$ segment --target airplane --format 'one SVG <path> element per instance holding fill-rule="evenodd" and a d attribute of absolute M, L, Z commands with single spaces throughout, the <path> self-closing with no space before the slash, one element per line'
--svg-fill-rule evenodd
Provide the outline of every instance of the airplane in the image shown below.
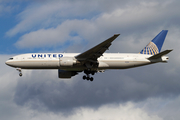
<path fill-rule="evenodd" d="M 169 59 L 166 55 L 172 51 L 173 49 L 166 50 L 162 52 L 161 51 L 162 46 L 166 37 L 168 30 L 162 30 L 153 40 L 149 42 L 149 44 L 138 53 L 103 53 L 107 50 L 108 50 L 112 43 L 120 34 L 116 34 L 108 39 L 104 41 L 92 48 L 82 53 L 31 53 L 18 55 L 10 58 L 5 63 L 9 66 L 16 68 L 19 72 L 19 76 L 22 76 L 22 69 L 58 69 L 58 77 L 60 78 L 69 79 L 74 76 L 78 74 L 80 72 L 84 72 L 85 74 L 83 77 L 84 80 L 88 80 L 93 81 L 94 78 L 89 75 L 93 75 L 98 72 L 103 72 L 108 69 L 125 69 L 143 66 L 160 62 L 166 63 Z"/>

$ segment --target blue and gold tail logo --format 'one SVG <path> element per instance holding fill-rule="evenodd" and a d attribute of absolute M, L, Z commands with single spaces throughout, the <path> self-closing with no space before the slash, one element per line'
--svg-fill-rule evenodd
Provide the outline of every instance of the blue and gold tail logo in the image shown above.
<path fill-rule="evenodd" d="M 141 50 L 140 54 L 154 55 L 160 52 L 163 44 L 168 31 L 169 30 L 162 30 L 148 45 L 143 49 Z"/>
<path fill-rule="evenodd" d="M 159 53 L 158 47 L 152 42 L 151 42 L 139 53 L 144 54 L 150 55 L 154 55 L 158 53 Z"/>

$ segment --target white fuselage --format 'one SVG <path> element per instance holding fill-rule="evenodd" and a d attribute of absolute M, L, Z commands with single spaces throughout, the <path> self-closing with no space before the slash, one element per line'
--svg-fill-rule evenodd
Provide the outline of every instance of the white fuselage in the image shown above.
<path fill-rule="evenodd" d="M 23 54 L 15 56 L 7 61 L 6 62 L 7 65 L 17 68 L 28 69 L 59 69 L 73 71 L 83 71 L 85 68 L 85 66 L 81 64 L 78 64 L 78 61 L 74 58 L 80 53 L 31 53 L 27 54 Z M 167 62 L 168 58 L 169 57 L 164 56 L 160 59 L 155 60 L 151 61 L 148 58 L 152 55 L 136 54 L 130 54 L 112 53 L 105 53 L 99 58 L 98 59 L 98 67 L 93 67 L 92 69 L 96 70 L 115 69 L 123 69 L 141 66 L 159 62 Z M 75 62 L 72 66 L 65 66 L 60 64 L 61 58 L 73 58 Z"/>

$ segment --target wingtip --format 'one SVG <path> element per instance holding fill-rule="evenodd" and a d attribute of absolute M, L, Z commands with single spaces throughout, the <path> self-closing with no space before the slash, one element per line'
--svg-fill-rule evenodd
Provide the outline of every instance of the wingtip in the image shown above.
<path fill-rule="evenodd" d="M 114 34 L 114 36 L 119 36 L 121 34 Z"/>

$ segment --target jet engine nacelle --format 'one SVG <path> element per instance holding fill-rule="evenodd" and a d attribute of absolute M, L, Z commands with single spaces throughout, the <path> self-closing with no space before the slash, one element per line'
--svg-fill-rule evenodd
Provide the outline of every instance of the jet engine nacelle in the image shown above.
<path fill-rule="evenodd" d="M 60 64 L 60 67 L 72 67 L 75 63 L 76 65 L 76 59 L 71 57 L 64 57 L 60 58 L 60 62 L 59 60 Z"/>
<path fill-rule="evenodd" d="M 59 68 L 58 73 L 59 78 L 66 78 L 67 79 L 72 77 L 73 76 L 77 75 L 79 73 L 72 71 L 68 71 L 60 70 Z"/>

